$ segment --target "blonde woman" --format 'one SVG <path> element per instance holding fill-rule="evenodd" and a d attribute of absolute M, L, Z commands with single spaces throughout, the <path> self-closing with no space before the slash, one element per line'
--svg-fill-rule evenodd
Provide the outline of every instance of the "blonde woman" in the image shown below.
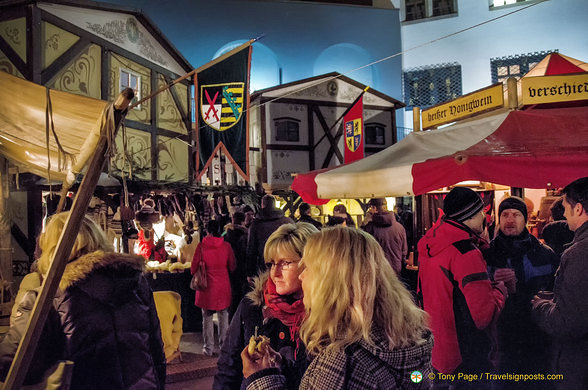
<path fill-rule="evenodd" d="M 84 217 L 63 274 L 32 363 L 24 384 L 38 383 L 46 370 L 59 360 L 70 360 L 74 362 L 71 389 L 154 389 L 163 390 L 165 385 L 165 361 L 159 323 L 152 293 L 143 275 L 144 257 L 116 253 L 99 226 L 88 217 Z M 37 296 L 38 290 L 31 290 L 25 295 L 18 308 L 20 314 L 0 347 L 0 375 L 6 375 Z M 39 239 L 39 247 L 42 252 L 38 261 L 39 272 L 44 276 L 49 272 L 52 258 L 69 213 L 61 213 L 53 216 Z"/>
<path fill-rule="evenodd" d="M 303 222 L 282 225 L 269 236 L 264 248 L 264 258 L 269 269 L 254 280 L 253 290 L 242 299 L 232 320 L 225 343 L 222 348 L 218 364 L 218 372 L 215 377 L 213 389 L 224 390 L 231 389 L 238 390 L 244 386 L 240 353 L 255 333 L 269 337 L 272 348 L 280 353 L 283 358 L 281 364 L 283 372 L 289 383 L 288 388 L 297 388 L 307 364 L 305 352 L 299 336 L 300 326 L 305 314 L 301 282 L 299 278 L 301 270 L 298 266 L 308 237 L 319 232 L 313 225 Z"/>
<path fill-rule="evenodd" d="M 360 230 L 344 227 L 336 227 L 324 230 L 308 239 L 300 266 L 303 270 L 300 276 L 307 315 L 301 327 L 301 337 L 312 360 L 301 381 L 300 389 L 398 389 L 430 387 L 432 336 L 427 326 L 426 313 L 418 308 L 413 302 L 410 294 L 398 279 L 377 242 L 372 236 Z M 244 374 L 247 378 L 248 389 L 280 388 L 284 386 L 284 378 L 277 372 L 274 351 L 270 351 L 262 359 L 252 360 L 245 348 L 241 354 L 244 364 Z"/>

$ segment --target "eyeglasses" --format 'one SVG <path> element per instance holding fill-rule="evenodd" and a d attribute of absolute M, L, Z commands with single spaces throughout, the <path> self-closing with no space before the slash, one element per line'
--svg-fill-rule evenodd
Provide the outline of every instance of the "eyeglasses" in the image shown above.
<path fill-rule="evenodd" d="M 273 269 L 279 269 L 283 271 L 286 271 L 290 269 L 295 269 L 299 261 L 281 261 L 277 263 L 271 262 L 266 264 L 269 266 Z"/>

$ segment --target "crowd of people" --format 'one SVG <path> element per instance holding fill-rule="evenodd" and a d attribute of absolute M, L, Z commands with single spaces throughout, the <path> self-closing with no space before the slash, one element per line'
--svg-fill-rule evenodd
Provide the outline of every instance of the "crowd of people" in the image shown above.
<path fill-rule="evenodd" d="M 209 218 L 193 256 L 191 270 L 194 274 L 201 264 L 206 266 L 207 286 L 196 292 L 194 304 L 203 311 L 203 355 L 219 355 L 213 389 L 402 389 L 409 388 L 468 389 L 555 388 L 588 389 L 588 300 L 583 296 L 588 279 L 584 270 L 588 253 L 588 177 L 574 181 L 562 190 L 563 196 L 551 207 L 557 224 L 546 230 L 544 243 L 527 230 L 529 211 L 524 200 L 512 195 L 498 204 L 496 232 L 488 238 L 484 203 L 477 193 L 466 187 L 454 187 L 445 197 L 441 216 L 418 242 L 418 288 L 413 292 L 401 277 L 411 244 L 401 218 L 386 208 L 385 199 L 373 198 L 366 205 L 366 216 L 358 225 L 343 205 L 337 205 L 324 225 L 313 217 L 311 205 L 301 203 L 297 222 L 283 214 L 272 195 L 265 195 L 255 216 L 252 208 L 237 207 L 230 211 L 216 198 L 214 204 L 223 219 Z M 36 383 L 60 360 L 74 361 L 72 388 L 111 388 L 164 389 L 165 359 L 152 295 L 143 275 L 144 258 L 115 252 L 97 225 L 85 217 L 27 377 L 27 383 Z M 0 379 L 6 375 L 64 224 L 67 212 L 53 216 L 40 238 L 37 278 L 18 304 L 10 330 L 0 344 Z M 218 340 L 214 340 L 212 314 L 218 315 Z M 255 342 L 260 335 L 268 338 L 258 349 Z"/>

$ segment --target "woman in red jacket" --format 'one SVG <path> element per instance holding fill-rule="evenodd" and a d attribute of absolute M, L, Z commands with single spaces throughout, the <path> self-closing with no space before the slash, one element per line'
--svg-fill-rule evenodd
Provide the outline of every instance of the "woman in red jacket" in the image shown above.
<path fill-rule="evenodd" d="M 212 319 L 213 314 L 217 311 L 219 331 L 219 349 L 222 345 L 228 328 L 228 308 L 231 302 L 231 289 L 229 277 L 229 272 L 235 271 L 236 265 L 235 256 L 229 243 L 225 242 L 221 235 L 221 224 L 216 220 L 210 220 L 206 228 L 207 234 L 196 249 L 191 266 L 191 273 L 194 274 L 202 260 L 206 267 L 207 280 L 208 284 L 205 289 L 197 291 L 195 297 L 195 306 L 200 307 L 202 311 L 203 355 L 212 356 L 214 349 L 214 329 Z"/>

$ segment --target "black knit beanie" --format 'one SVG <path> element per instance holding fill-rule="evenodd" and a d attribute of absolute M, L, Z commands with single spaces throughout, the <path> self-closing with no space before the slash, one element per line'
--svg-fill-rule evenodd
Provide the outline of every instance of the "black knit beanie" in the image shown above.
<path fill-rule="evenodd" d="M 523 215 L 526 223 L 527 219 L 528 213 L 526 204 L 522 198 L 514 196 L 510 196 L 502 201 L 499 206 L 498 214 L 499 218 L 503 210 L 510 209 L 515 209 L 520 211 Z"/>
<path fill-rule="evenodd" d="M 484 204 L 480 196 L 474 191 L 466 187 L 455 187 L 449 192 L 445 198 L 443 206 L 443 210 L 446 219 L 462 222 L 472 217 L 483 209 Z"/>

